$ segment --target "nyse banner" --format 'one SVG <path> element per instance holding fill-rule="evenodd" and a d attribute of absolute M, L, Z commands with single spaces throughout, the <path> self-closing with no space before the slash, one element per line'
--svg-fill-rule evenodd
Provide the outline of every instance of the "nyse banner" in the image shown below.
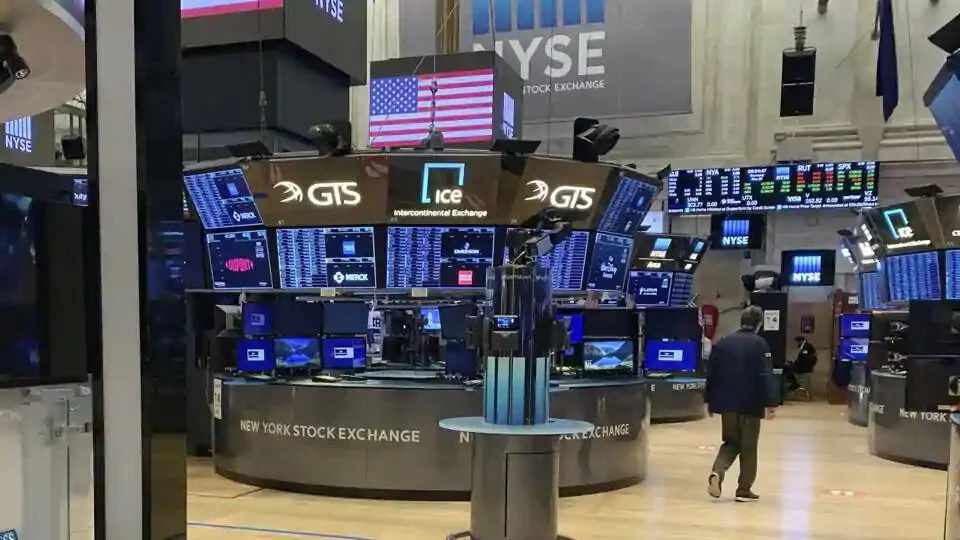
<path fill-rule="evenodd" d="M 692 1 L 687 0 L 465 0 L 460 3 L 460 51 L 495 50 L 517 69 L 524 80 L 525 121 L 531 122 L 589 116 L 687 113 L 691 111 L 691 41 Z M 402 55 L 417 55 L 435 52 L 434 40 L 436 19 L 423 14 L 434 12 L 433 0 L 405 0 L 400 18 L 401 50 Z"/>
<path fill-rule="evenodd" d="M 47 112 L 35 116 L 11 119 L 3 122 L 3 145 L 0 151 L 0 161 L 21 166 L 55 166 L 55 154 L 53 112 Z"/>

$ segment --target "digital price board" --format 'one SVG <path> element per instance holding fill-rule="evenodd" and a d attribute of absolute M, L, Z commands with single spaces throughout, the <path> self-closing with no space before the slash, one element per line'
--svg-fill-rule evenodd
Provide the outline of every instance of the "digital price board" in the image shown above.
<path fill-rule="evenodd" d="M 328 288 L 376 288 L 376 255 L 373 226 L 355 227 L 313 228 L 283 228 L 277 230 L 277 252 L 280 286 L 285 289 Z"/>
<path fill-rule="evenodd" d="M 387 228 L 386 269 L 386 288 L 481 288 L 485 286 L 486 272 L 494 263 L 495 227 L 434 227 L 392 226 Z"/>
<path fill-rule="evenodd" d="M 930 251 L 891 256 L 886 257 L 883 262 L 883 271 L 891 302 L 907 302 L 913 300 L 941 300 L 943 296 L 939 258 L 939 253 Z"/>
<path fill-rule="evenodd" d="M 590 231 L 572 231 L 570 237 L 554 247 L 548 255 L 540 257 L 538 261 L 541 266 L 551 270 L 552 287 L 554 291 L 579 291 L 583 289 L 590 239 Z M 504 264 L 509 263 L 508 249 L 504 248 Z M 507 237 L 513 229 L 507 229 Z"/>
<path fill-rule="evenodd" d="M 946 283 L 946 298 L 949 300 L 960 300 L 960 249 L 945 251 Z"/>
<path fill-rule="evenodd" d="M 186 189 L 206 230 L 213 230 L 263 225 L 263 221 L 255 202 L 246 179 L 240 168 L 230 169 L 184 175 L 184 181 Z"/>
<path fill-rule="evenodd" d="M 642 180 L 623 175 L 620 180 L 614 193 L 603 214 L 597 231 L 628 236 L 636 234 L 658 191 L 656 186 Z"/>
<path fill-rule="evenodd" d="M 671 289 L 669 305 L 673 306 L 686 306 L 691 302 L 693 294 L 693 275 L 688 273 L 678 272 L 674 276 L 672 289 Z"/>
<path fill-rule="evenodd" d="M 206 239 L 213 289 L 268 289 L 273 287 L 268 244 L 266 230 L 255 230 L 253 231 L 208 233 Z"/>
<path fill-rule="evenodd" d="M 772 211 L 797 209 L 850 208 L 876 207 L 878 199 L 879 165 L 875 162 L 845 162 L 841 163 L 826 163 L 678 170 L 672 171 L 668 181 L 668 213 L 691 214 Z"/>
<path fill-rule="evenodd" d="M 883 299 L 881 284 L 882 280 L 880 275 L 877 271 L 859 273 L 859 303 L 860 309 L 869 311 L 890 309 L 890 307 Z"/>

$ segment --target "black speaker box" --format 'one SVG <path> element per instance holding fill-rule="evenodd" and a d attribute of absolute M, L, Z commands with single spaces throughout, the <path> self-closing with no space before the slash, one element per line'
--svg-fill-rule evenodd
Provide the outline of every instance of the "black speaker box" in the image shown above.
<path fill-rule="evenodd" d="M 780 117 L 808 116 L 813 114 L 816 63 L 816 48 L 810 48 L 801 50 L 791 49 L 784 50 L 782 57 L 781 97 L 780 112 Z"/>
<path fill-rule="evenodd" d="M 85 158 L 85 151 L 82 137 L 78 136 L 72 136 L 70 137 L 63 137 L 61 140 L 61 146 L 63 157 L 68 160 L 77 160 Z"/>

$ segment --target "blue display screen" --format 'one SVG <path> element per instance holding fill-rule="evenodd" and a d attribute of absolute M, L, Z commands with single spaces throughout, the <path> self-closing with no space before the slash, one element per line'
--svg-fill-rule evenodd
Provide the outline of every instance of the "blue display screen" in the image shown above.
<path fill-rule="evenodd" d="M 946 294 L 948 300 L 960 300 L 960 250 L 953 249 L 945 251 L 946 265 Z"/>
<path fill-rule="evenodd" d="M 661 340 L 647 339 L 645 347 L 644 369 L 651 371 L 664 371 L 668 372 L 679 371 L 692 371 L 696 370 L 699 353 L 699 343 L 695 341 L 682 340 Z"/>
<path fill-rule="evenodd" d="M 370 226 L 353 227 L 277 229 L 277 252 L 280 284 L 280 288 L 376 288 L 376 252 L 374 238 L 374 228 Z"/>
<path fill-rule="evenodd" d="M 864 272 L 859 275 L 859 300 L 861 309 L 870 311 L 887 309 L 890 307 L 882 300 L 881 291 L 881 279 L 878 272 Z"/>
<path fill-rule="evenodd" d="M 89 205 L 89 188 L 87 178 L 77 178 L 73 180 L 73 184 L 72 205 L 80 207 L 85 207 Z"/>
<path fill-rule="evenodd" d="M 205 229 L 210 230 L 264 225 L 246 179 L 240 168 L 184 175 L 184 183 Z"/>
<path fill-rule="evenodd" d="M 842 361 L 865 361 L 868 359 L 869 339 L 865 338 L 850 337 L 840 339 L 838 358 Z"/>
<path fill-rule="evenodd" d="M 322 338 L 322 365 L 324 369 L 337 370 L 347 370 L 362 369 L 366 367 L 366 339 L 361 337 L 341 337 L 331 338 Z"/>
<path fill-rule="evenodd" d="M 938 252 L 920 252 L 886 257 L 883 262 L 883 272 L 887 283 L 890 302 L 905 302 L 913 300 L 941 300 L 943 296 Z"/>
<path fill-rule="evenodd" d="M 242 312 L 243 334 L 249 336 L 256 336 L 269 335 L 273 333 L 274 307 L 272 304 L 255 303 L 247 302 L 242 305 Z"/>
<path fill-rule="evenodd" d="M 387 228 L 386 288 L 481 288 L 485 286 L 486 270 L 494 264 L 495 227 L 418 227 L 392 226 Z"/>
<path fill-rule="evenodd" d="M 870 337 L 870 314 L 859 313 L 857 314 L 842 314 L 840 318 L 840 337 Z"/>
<path fill-rule="evenodd" d="M 214 289 L 268 289 L 273 287 L 266 230 L 255 230 L 257 231 L 209 233 L 206 239 L 211 275 L 211 282 Z"/>
<path fill-rule="evenodd" d="M 671 290 L 674 274 L 669 272 L 639 271 L 633 270 L 628 273 L 627 293 L 633 297 L 637 306 L 669 306 L 671 295 Z"/>
<path fill-rule="evenodd" d="M 550 268 L 551 272 L 551 278 L 553 290 L 558 291 L 577 291 L 582 290 L 585 276 L 587 257 L 590 241 L 590 233 L 586 231 L 573 231 L 569 238 L 556 246 L 549 254 L 538 259 L 538 263 L 543 267 Z M 508 262 L 508 249 L 504 248 L 504 263 Z"/>
<path fill-rule="evenodd" d="M 426 307 L 424 308 L 420 308 L 420 316 L 423 322 L 423 329 L 426 331 L 441 331 L 441 324 L 439 311 L 439 307 Z"/>
<path fill-rule="evenodd" d="M 633 242 L 631 238 L 602 233 L 597 233 L 587 281 L 587 289 L 603 291 L 622 291 L 624 286 Z"/>
<path fill-rule="evenodd" d="M 635 362 L 634 346 L 632 340 L 590 340 L 584 342 L 584 371 L 632 370 Z"/>
<path fill-rule="evenodd" d="M 570 344 L 575 345 L 583 342 L 583 315 L 579 313 L 574 314 L 560 314 L 556 316 L 557 320 L 563 321 L 567 329 Z M 572 354 L 572 350 L 568 350 L 568 354 Z"/>
<path fill-rule="evenodd" d="M 636 234 L 657 192 L 657 187 L 644 181 L 626 176 L 622 176 L 616 190 L 605 211 L 597 228 L 598 232 L 612 233 L 631 237 Z"/>
<path fill-rule="evenodd" d="M 275 347 L 276 363 L 277 367 L 301 367 L 310 365 L 319 366 L 320 362 L 319 339 L 314 337 L 308 337 L 304 338 L 279 338 L 275 339 Z"/>
<path fill-rule="evenodd" d="M 242 372 L 266 372 L 274 370 L 276 361 L 274 343 L 273 339 L 238 339 L 236 343 L 237 355 L 237 369 Z"/>

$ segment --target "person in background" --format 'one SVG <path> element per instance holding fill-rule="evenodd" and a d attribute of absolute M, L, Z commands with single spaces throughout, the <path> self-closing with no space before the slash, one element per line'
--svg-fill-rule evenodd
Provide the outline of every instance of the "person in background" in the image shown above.
<path fill-rule="evenodd" d="M 763 322 L 763 312 L 759 307 L 751 306 L 742 311 L 740 329 L 726 336 L 713 346 L 709 357 L 705 395 L 709 415 L 720 414 L 722 422 L 722 443 L 708 479 L 708 494 L 714 498 L 720 498 L 725 473 L 739 456 L 740 472 L 735 498 L 739 502 L 754 502 L 760 498 L 751 491 L 757 474 L 759 432 L 762 418 L 772 419 L 774 414 L 773 397 L 771 390 L 772 356 L 767 342 L 758 335 Z"/>
<path fill-rule="evenodd" d="M 817 361 L 817 356 L 815 347 L 802 336 L 795 336 L 794 341 L 798 346 L 795 358 L 784 366 L 784 377 L 788 384 L 787 391 L 794 391 L 800 389 L 801 386 L 798 381 L 796 375 L 812 373 Z"/>

